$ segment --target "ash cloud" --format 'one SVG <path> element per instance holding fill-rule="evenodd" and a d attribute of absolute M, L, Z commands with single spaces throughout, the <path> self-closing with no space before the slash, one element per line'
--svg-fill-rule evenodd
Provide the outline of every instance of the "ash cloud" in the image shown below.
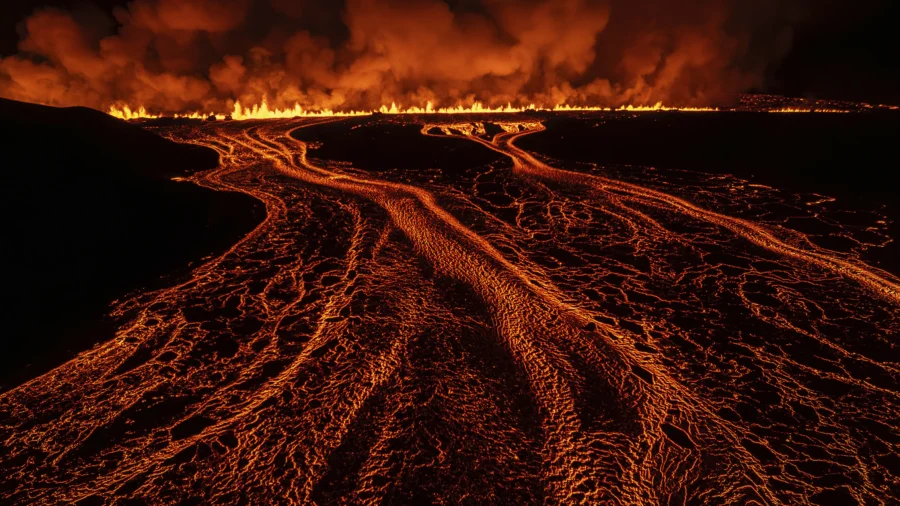
<path fill-rule="evenodd" d="M 617 105 L 628 104 L 710 105 L 729 102 L 736 94 L 762 84 L 768 68 L 789 50 L 792 25 L 802 13 L 796 2 L 719 0 L 634 2 L 618 0 L 348 0 L 323 6 L 321 2 L 280 0 L 136 0 L 101 19 L 55 9 L 40 9 L 21 23 L 20 53 L 0 59 L 0 97 L 56 105 L 82 105 L 103 109 L 115 104 L 142 105 L 156 112 L 228 111 L 236 100 L 253 105 L 266 96 L 271 106 L 284 107 L 298 103 L 307 109 L 372 109 L 384 104 L 454 106 L 480 101 L 488 105 Z"/>

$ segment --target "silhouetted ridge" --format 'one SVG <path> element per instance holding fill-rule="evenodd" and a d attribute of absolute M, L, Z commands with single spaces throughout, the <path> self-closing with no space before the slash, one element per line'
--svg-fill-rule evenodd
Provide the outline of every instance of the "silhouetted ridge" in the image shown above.
<path fill-rule="evenodd" d="M 0 214 L 5 235 L 0 256 L 7 271 L 0 312 L 3 322 L 1 385 L 10 386 L 72 357 L 74 353 L 110 336 L 99 326 L 111 301 L 134 289 L 155 287 L 162 275 L 184 268 L 208 254 L 225 249 L 252 228 L 263 215 L 260 204 L 248 196 L 215 192 L 187 183 L 171 181 L 172 177 L 218 166 L 218 153 L 207 148 L 173 143 L 139 127 L 87 108 L 54 108 L 0 99 L 0 133 L 3 160 Z"/>
<path fill-rule="evenodd" d="M 214 168 L 218 163 L 218 156 L 214 151 L 201 147 L 173 143 L 139 127 L 96 110 L 82 107 L 58 108 L 0 99 L 0 131 L 5 142 L 11 140 L 8 156 L 25 161 L 37 153 L 43 158 L 56 155 L 60 162 L 73 158 L 78 159 L 84 154 L 93 173 L 106 170 L 119 171 L 113 164 L 121 163 L 128 167 L 129 177 L 139 174 L 148 176 L 169 178 L 194 171 Z M 39 147 L 41 139 L 48 142 L 36 150 L 14 149 L 26 146 Z M 74 149 L 60 149 L 71 144 Z"/>

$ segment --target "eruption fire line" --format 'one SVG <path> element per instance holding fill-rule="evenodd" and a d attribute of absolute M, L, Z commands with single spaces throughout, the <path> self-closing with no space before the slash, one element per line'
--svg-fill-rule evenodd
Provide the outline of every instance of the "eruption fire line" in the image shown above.
<path fill-rule="evenodd" d="M 533 104 L 522 107 L 515 107 L 510 104 L 504 107 L 486 107 L 480 102 L 476 102 L 469 106 L 443 107 L 435 108 L 430 101 L 425 107 L 412 106 L 403 107 L 393 103 L 389 106 L 382 105 L 376 112 L 390 115 L 413 114 L 483 114 L 516 113 L 536 111 L 585 112 L 591 111 L 610 112 L 644 112 L 667 111 L 696 112 L 715 112 L 721 109 L 710 107 L 668 107 L 660 103 L 650 106 L 622 106 L 618 108 L 560 105 L 544 109 Z M 244 120 L 331 117 L 351 117 L 372 114 L 372 111 L 334 111 L 329 109 L 319 110 L 308 110 L 297 104 L 292 108 L 284 109 L 271 109 L 265 101 L 248 109 L 236 102 L 233 111 L 229 115 L 197 112 L 185 114 L 175 114 L 170 117 L 178 119 L 205 119 L 211 117 L 221 120 L 228 118 L 235 120 Z M 141 119 L 158 119 L 165 115 L 149 113 L 143 106 L 135 108 L 126 105 L 114 106 L 107 111 L 111 116 L 124 120 Z"/>
<path fill-rule="evenodd" d="M 404 107 L 393 103 L 389 106 L 383 105 L 376 111 L 335 111 L 330 109 L 318 110 L 305 109 L 298 104 L 286 109 L 271 108 L 264 99 L 261 103 L 248 108 L 236 101 L 231 114 L 194 112 L 185 114 L 177 113 L 167 117 L 178 119 L 206 119 L 212 117 L 218 120 L 230 119 L 235 120 L 283 119 L 298 118 L 341 117 L 351 117 L 368 115 L 374 112 L 393 115 L 440 114 L 492 114 L 534 112 L 538 111 L 567 112 L 725 112 L 738 110 L 734 108 L 704 107 L 679 107 L 667 106 L 660 102 L 653 105 L 624 105 L 616 108 L 597 106 L 576 106 L 561 104 L 546 108 L 535 105 L 490 107 L 476 101 L 471 106 L 435 107 L 430 101 L 423 107 L 414 106 Z M 107 112 L 114 117 L 125 120 L 146 119 L 158 119 L 166 116 L 162 114 L 151 113 L 142 106 L 134 107 L 127 105 L 112 105 Z M 764 112 L 777 113 L 851 113 L 851 110 L 825 108 L 803 108 L 780 107 L 761 110 Z"/>

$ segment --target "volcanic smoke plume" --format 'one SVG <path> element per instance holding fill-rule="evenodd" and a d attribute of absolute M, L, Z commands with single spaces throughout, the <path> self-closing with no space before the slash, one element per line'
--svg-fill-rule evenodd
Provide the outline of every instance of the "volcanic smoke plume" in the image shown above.
<path fill-rule="evenodd" d="M 342 2 L 275 0 L 136 0 L 111 12 L 40 9 L 21 23 L 20 54 L 0 59 L 0 97 L 56 105 L 82 105 L 103 109 L 122 102 L 160 112 L 228 111 L 236 100 L 251 105 L 266 97 L 273 107 L 300 105 L 308 109 L 372 109 L 384 104 L 455 106 L 481 101 L 487 105 L 609 105 L 666 103 L 672 105 L 707 105 L 729 100 L 734 94 L 762 84 L 768 66 L 789 50 L 792 24 L 799 14 L 797 2 L 719 0 L 630 2 L 622 0 L 349 0 Z"/>

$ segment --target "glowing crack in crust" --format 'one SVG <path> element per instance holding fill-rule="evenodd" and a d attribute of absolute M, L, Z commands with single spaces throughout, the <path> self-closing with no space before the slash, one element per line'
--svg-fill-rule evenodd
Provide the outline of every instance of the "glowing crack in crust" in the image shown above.
<path fill-rule="evenodd" d="M 204 145 L 220 152 L 221 167 L 191 179 L 209 188 L 245 192 L 265 202 L 268 218 L 238 244 L 195 270 L 187 280 L 171 288 L 135 295 L 117 305 L 118 336 L 55 370 L 0 396 L 1 469 L 8 478 L 0 494 L 4 502 L 48 504 L 142 499 L 149 503 L 294 504 L 472 503 L 477 504 L 824 504 L 837 500 L 885 505 L 900 500 L 896 458 L 900 445 L 896 336 L 900 328 L 899 280 L 850 254 L 827 251 L 797 232 L 718 211 L 659 188 L 659 173 L 645 172 L 640 185 L 603 167 L 555 168 L 556 163 L 520 149 L 513 142 L 545 128 L 539 121 L 469 122 L 429 118 L 420 132 L 452 142 L 472 142 L 503 155 L 497 162 L 459 174 L 453 184 L 391 169 L 375 176 L 344 163 L 310 158 L 311 143 L 295 139 L 304 130 L 341 120 L 318 118 L 180 127 L 166 131 L 172 139 Z M 727 180 L 731 200 L 774 198 L 766 190 Z M 828 198 L 806 202 L 808 209 L 827 204 Z M 714 198 L 721 181 L 702 190 Z M 414 117 L 376 120 L 415 123 Z"/>

